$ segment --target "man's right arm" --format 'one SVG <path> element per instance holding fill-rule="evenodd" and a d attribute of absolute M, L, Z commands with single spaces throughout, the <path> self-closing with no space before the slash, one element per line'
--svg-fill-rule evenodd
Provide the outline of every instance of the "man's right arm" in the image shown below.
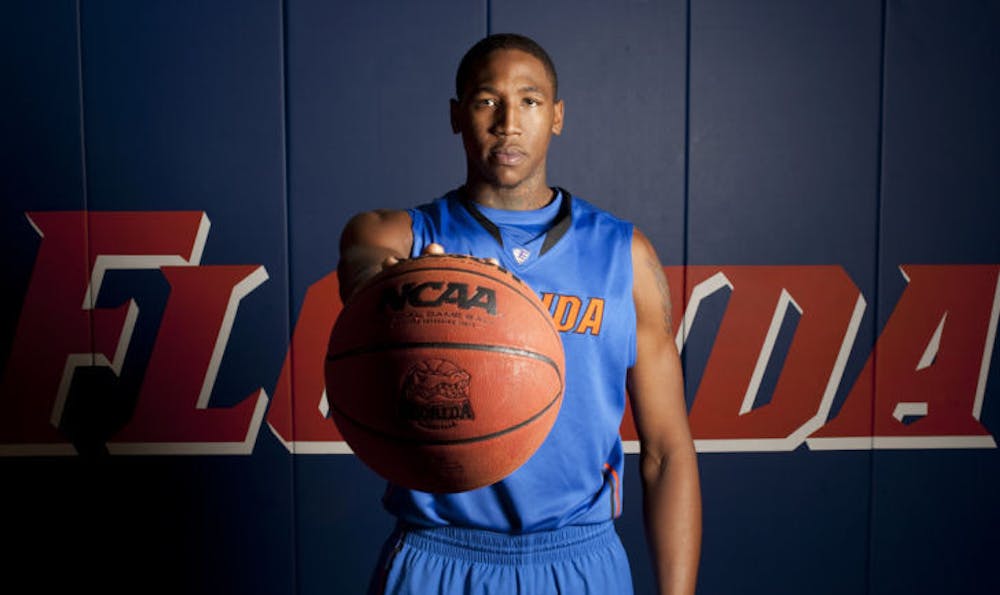
<path fill-rule="evenodd" d="M 376 210 L 361 213 L 353 217 L 346 225 L 341 235 L 340 244 L 340 260 L 338 264 L 338 275 L 341 299 L 345 304 L 356 291 L 386 266 L 390 266 L 410 256 L 413 244 L 412 224 L 410 215 L 406 211 L 386 210 Z"/>

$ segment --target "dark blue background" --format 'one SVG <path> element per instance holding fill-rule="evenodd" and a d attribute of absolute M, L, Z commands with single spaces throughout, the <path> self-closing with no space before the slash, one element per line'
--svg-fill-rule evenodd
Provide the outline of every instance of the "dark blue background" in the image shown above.
<path fill-rule="evenodd" d="M 559 71 L 568 124 L 551 149 L 549 180 L 639 223 L 667 264 L 842 265 L 869 303 L 833 412 L 853 384 L 902 290 L 899 264 L 1000 264 L 1000 4 L 974 1 L 658 0 L 350 2 L 252 0 L 246 1 L 13 0 L 0 6 L 0 251 L 5 281 L 0 319 L 0 360 L 5 362 L 39 240 L 23 215 L 28 210 L 205 210 L 211 222 L 203 264 L 263 264 L 270 279 L 243 299 L 213 394 L 213 405 L 235 402 L 261 386 L 272 395 L 306 289 L 336 267 L 339 229 L 357 210 L 423 203 L 462 182 L 461 142 L 449 132 L 447 105 L 458 60 L 467 46 L 489 32 L 516 31 L 533 36 L 551 52 Z M 7 458 L 0 460 L 4 581 L 27 580 L 44 593 L 62 585 L 140 592 L 159 587 L 186 593 L 356 593 L 362 590 L 391 519 L 380 510 L 381 481 L 351 456 L 291 454 L 264 427 L 251 456 Z M 1000 552 L 1000 460 L 995 450 L 811 451 L 804 447 L 789 453 L 701 454 L 705 532 L 699 594 L 971 594 L 1000 592 L 994 561 Z M 142 313 L 122 379 L 82 374 L 74 385 L 77 410 L 98 409 L 87 386 L 127 395 L 138 383 L 167 290 L 154 273 L 110 274 L 101 298 L 108 306 L 134 295 Z M 633 562 L 638 593 L 653 593 L 643 534 L 635 455 L 627 457 L 625 513 L 618 526 Z M 996 345 L 981 420 L 995 434 L 1000 427 Z M 710 338 L 685 349 L 688 378 L 698 379 Z"/>

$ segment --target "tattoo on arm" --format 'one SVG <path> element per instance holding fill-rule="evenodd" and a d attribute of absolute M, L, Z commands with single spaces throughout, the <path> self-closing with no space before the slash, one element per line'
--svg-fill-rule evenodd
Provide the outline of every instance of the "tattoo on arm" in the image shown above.
<path fill-rule="evenodd" d="M 646 266 L 655 279 L 657 292 L 659 299 L 659 304 L 662 311 L 664 327 L 668 336 L 673 336 L 672 305 L 668 283 L 662 267 L 656 259 L 651 257 L 646 259 Z"/>

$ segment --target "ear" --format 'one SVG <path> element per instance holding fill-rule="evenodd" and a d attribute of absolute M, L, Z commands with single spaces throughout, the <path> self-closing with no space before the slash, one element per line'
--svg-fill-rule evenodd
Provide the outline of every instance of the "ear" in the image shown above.
<path fill-rule="evenodd" d="M 450 99 L 449 106 L 450 110 L 450 120 L 452 131 L 456 134 L 460 132 L 460 116 L 459 112 L 460 106 L 459 101 L 455 99 Z"/>
<path fill-rule="evenodd" d="M 564 116 L 564 102 L 560 99 L 553 105 L 554 111 L 554 116 L 552 128 L 552 134 L 556 135 L 560 135 L 563 128 Z"/>

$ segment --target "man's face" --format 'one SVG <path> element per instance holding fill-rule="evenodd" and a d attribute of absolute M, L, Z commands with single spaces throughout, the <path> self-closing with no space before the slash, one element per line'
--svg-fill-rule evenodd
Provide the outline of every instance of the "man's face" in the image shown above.
<path fill-rule="evenodd" d="M 467 158 L 469 182 L 486 184 L 499 189 L 521 189 L 531 192 L 545 187 L 546 157 L 550 136 L 561 132 L 563 119 L 563 102 L 555 100 L 553 83 L 541 61 L 526 52 L 511 49 L 494 51 L 483 60 L 460 98 L 451 102 L 451 118 L 453 130 L 462 135 Z"/>

